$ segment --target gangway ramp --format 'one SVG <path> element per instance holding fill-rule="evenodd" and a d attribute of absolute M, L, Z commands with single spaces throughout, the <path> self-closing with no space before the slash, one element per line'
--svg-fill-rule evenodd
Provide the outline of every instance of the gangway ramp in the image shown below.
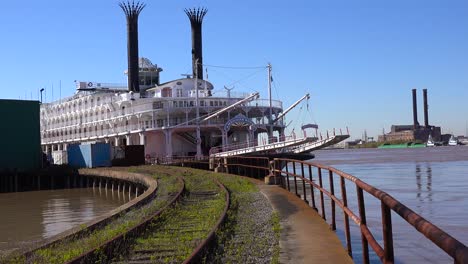
<path fill-rule="evenodd" d="M 335 135 L 328 138 L 305 143 L 294 147 L 292 151 L 293 153 L 297 154 L 302 153 L 306 153 L 323 148 L 334 145 L 350 137 L 350 135 Z"/>
<path fill-rule="evenodd" d="M 312 142 L 316 139 L 311 137 L 305 137 L 307 138 L 294 139 L 283 141 L 271 143 L 259 146 L 252 146 L 225 151 L 220 152 L 216 152 L 216 149 L 210 153 L 210 157 L 215 158 L 234 156 L 250 155 L 255 154 L 260 154 L 266 152 L 270 153 L 271 152 L 280 152 L 288 148 L 297 146 Z"/>

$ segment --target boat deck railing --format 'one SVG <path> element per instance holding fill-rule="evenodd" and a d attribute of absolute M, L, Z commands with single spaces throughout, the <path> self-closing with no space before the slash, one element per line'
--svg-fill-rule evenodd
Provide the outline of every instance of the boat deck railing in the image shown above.
<path fill-rule="evenodd" d="M 298 137 L 294 134 L 288 136 L 284 136 L 279 138 L 273 137 L 267 139 L 255 141 L 250 141 L 239 143 L 228 144 L 224 146 L 212 147 L 209 152 L 210 157 L 221 157 L 245 155 L 250 155 L 258 153 L 270 152 L 275 151 L 285 153 L 304 153 L 328 146 L 330 146 L 338 143 L 349 137 L 349 134 L 343 135 L 340 128 L 340 135 L 336 135 L 335 130 L 333 128 L 333 135 L 330 135 L 327 130 L 326 138 L 314 136 L 308 136 L 305 132 L 302 137 Z"/>
<path fill-rule="evenodd" d="M 301 138 L 297 138 L 294 136 L 284 136 L 279 139 L 275 137 L 257 141 L 251 141 L 238 143 L 228 144 L 224 146 L 214 147 L 210 149 L 210 156 L 215 157 L 233 156 L 237 155 L 248 154 L 255 152 L 264 151 L 275 150 L 279 148 L 291 147 L 305 142 L 311 142 L 316 138 L 305 137 Z"/>

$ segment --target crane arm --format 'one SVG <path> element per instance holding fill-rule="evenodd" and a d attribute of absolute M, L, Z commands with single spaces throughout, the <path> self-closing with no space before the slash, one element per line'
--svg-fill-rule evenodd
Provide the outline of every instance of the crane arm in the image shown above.
<path fill-rule="evenodd" d="M 301 102 L 306 99 L 309 99 L 310 97 L 309 93 L 308 93 L 305 95 L 288 108 L 280 114 L 277 118 L 272 121 L 272 124 L 276 123 L 278 121 Z"/>

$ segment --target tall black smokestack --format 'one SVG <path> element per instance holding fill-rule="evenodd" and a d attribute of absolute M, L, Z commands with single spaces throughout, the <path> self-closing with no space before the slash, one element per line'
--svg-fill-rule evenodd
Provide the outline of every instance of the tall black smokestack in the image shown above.
<path fill-rule="evenodd" d="M 418 129 L 419 127 L 419 125 L 417 115 L 417 104 L 416 89 L 412 89 L 413 108 L 413 115 L 414 123 L 413 121 L 414 127 L 414 129 Z"/>
<path fill-rule="evenodd" d="M 119 5 L 125 13 L 127 20 L 127 41 L 128 63 L 128 90 L 130 91 L 139 92 L 139 65 L 138 42 L 138 19 L 139 15 L 145 6 L 145 4 L 138 2 L 121 2 Z"/>
<path fill-rule="evenodd" d="M 199 8 L 197 9 L 186 9 L 184 10 L 190 20 L 191 25 L 192 37 L 192 54 L 193 76 L 194 78 L 203 79 L 203 68 L 202 45 L 202 21 L 208 10 L 204 8 Z"/>
<path fill-rule="evenodd" d="M 427 93 L 427 89 L 423 89 L 424 111 L 424 123 L 426 128 L 430 127 L 429 126 L 428 113 L 428 108 Z"/>

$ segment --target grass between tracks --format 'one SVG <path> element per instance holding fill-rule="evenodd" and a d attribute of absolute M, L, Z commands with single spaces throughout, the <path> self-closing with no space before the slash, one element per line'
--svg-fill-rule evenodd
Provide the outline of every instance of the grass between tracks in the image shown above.
<path fill-rule="evenodd" d="M 225 194 L 222 190 L 214 181 L 214 177 L 209 172 L 189 169 L 170 167 L 153 167 L 156 171 L 183 176 L 186 184 L 186 193 L 176 206 L 165 211 L 158 220 L 147 229 L 143 236 L 139 237 L 131 248 L 129 256 L 122 256 L 121 261 L 128 261 L 129 259 L 141 257 L 139 252 L 144 252 L 145 257 L 151 260 L 160 263 L 180 263 L 187 259 L 195 248 L 205 239 L 221 217 L 226 205 Z"/>

